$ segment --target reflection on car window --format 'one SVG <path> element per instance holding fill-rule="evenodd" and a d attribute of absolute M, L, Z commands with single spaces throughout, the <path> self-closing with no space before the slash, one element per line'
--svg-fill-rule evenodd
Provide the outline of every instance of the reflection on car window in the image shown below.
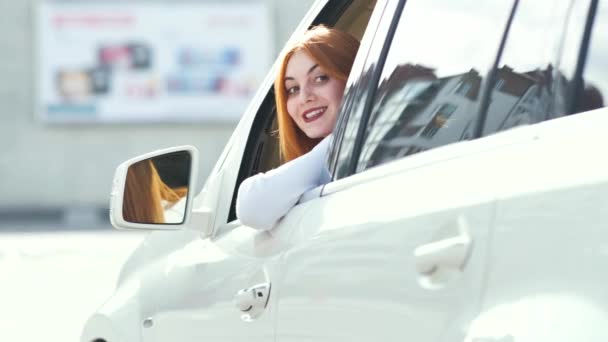
<path fill-rule="evenodd" d="M 608 68 L 606 67 L 608 59 L 608 45 L 605 43 L 608 42 L 608 3 L 604 2 L 600 2 L 598 8 L 592 32 L 587 62 L 583 74 L 583 83 L 581 87 L 574 111 L 574 113 L 582 112 L 599 108 L 606 106 L 606 94 L 608 94 Z"/>
<path fill-rule="evenodd" d="M 483 131 L 484 136 L 515 127 L 539 122 L 561 115 L 562 111 L 554 109 L 554 101 L 563 101 L 555 96 L 556 79 L 563 78 L 563 73 L 556 66 L 559 61 L 560 45 L 570 9 L 569 1 L 557 0 L 549 0 L 541 2 L 530 0 L 525 0 L 520 2 L 510 30 L 508 34 L 504 52 L 498 64 L 497 77 L 490 96 L 490 102 Z"/>
<path fill-rule="evenodd" d="M 480 94 L 482 83 L 492 64 L 512 3 L 508 1 L 490 3 L 471 0 L 413 0 L 407 2 L 394 38 L 383 70 L 369 123 L 366 137 L 356 170 L 361 171 L 373 166 L 422 151 L 454 142 L 472 138 L 479 108 Z"/>
<path fill-rule="evenodd" d="M 333 161 L 332 170 L 334 180 L 349 176 L 355 142 L 363 115 L 366 110 L 365 106 L 372 93 L 370 86 L 377 67 L 377 61 L 384 45 L 383 40 L 390 28 L 393 16 L 399 1 L 389 1 L 383 4 L 376 5 L 374 12 L 362 41 L 349 78 L 353 81 L 352 86 L 345 93 L 336 132 L 336 139 L 339 143 L 339 148 L 334 149 L 335 153 L 330 156 L 330 161 Z"/>

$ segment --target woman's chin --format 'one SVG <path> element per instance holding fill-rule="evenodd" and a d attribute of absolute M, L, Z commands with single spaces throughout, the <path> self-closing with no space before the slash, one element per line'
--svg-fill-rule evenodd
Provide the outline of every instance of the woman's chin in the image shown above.
<path fill-rule="evenodd" d="M 326 137 L 331 134 L 331 131 L 323 130 L 310 130 L 304 132 L 308 138 L 313 139 L 322 139 Z"/>
<path fill-rule="evenodd" d="M 325 138 L 325 137 L 330 134 L 325 134 L 316 133 L 312 134 L 306 134 L 308 138 L 313 139 L 321 139 Z"/>

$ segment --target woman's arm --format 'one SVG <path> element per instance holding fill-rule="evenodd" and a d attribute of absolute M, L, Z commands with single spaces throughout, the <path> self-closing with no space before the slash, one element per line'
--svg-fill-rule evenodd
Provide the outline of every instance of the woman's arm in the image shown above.
<path fill-rule="evenodd" d="M 257 229 L 264 230 L 272 229 L 276 224 L 297 202 L 303 193 L 329 181 L 329 173 L 326 168 L 325 161 L 332 136 L 330 135 L 324 139 L 308 153 L 277 168 L 248 178 L 241 183 L 238 192 L 236 206 L 237 216 L 243 224 Z"/>

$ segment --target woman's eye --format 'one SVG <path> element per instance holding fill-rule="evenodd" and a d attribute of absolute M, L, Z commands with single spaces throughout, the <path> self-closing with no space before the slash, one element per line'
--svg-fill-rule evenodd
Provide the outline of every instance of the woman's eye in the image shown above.
<path fill-rule="evenodd" d="M 298 92 L 299 88 L 294 86 L 295 87 L 288 88 L 287 90 L 287 94 L 290 95 L 296 94 Z"/>
<path fill-rule="evenodd" d="M 329 78 L 327 75 L 318 75 L 320 76 L 316 76 L 315 79 L 316 82 L 324 82 L 330 79 Z"/>

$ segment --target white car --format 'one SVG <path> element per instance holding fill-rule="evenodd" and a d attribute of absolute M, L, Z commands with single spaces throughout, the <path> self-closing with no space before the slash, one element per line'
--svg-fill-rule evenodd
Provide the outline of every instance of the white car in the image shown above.
<path fill-rule="evenodd" d="M 608 142 L 608 115 L 603 96 L 608 90 L 608 4 L 597 0 L 491 1 L 457 0 L 318 0 L 293 35 L 298 37 L 312 24 L 323 23 L 347 30 L 363 39 L 348 82 L 327 165 L 333 176 L 331 182 L 307 193 L 272 231 L 260 232 L 240 224 L 235 215 L 235 194 L 242 179 L 279 165 L 272 84 L 277 66 L 273 67 L 239 124 L 199 195 L 188 191 L 168 224 L 126 218 L 128 170 L 141 161 L 153 160 L 163 181 L 167 170 L 180 170 L 172 189 L 195 189 L 197 153 L 195 147 L 178 147 L 145 155 L 124 163 L 117 169 L 111 215 L 115 227 L 156 230 L 137 248 L 122 269 L 115 292 L 86 323 L 81 342 L 224 341 L 290 342 L 295 341 L 493 341 L 608 341 L 608 294 L 602 269 L 608 268 L 608 163 L 602 159 Z M 165 199 L 164 210 L 177 209 Z"/>

